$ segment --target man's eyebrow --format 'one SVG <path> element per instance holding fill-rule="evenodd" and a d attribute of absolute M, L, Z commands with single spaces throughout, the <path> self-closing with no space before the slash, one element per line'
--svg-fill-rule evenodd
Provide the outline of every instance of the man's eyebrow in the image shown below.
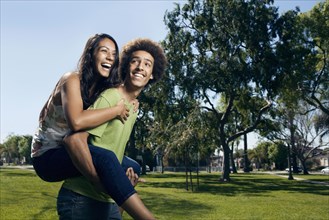
<path fill-rule="evenodd" d="M 147 58 L 137 56 L 133 56 L 132 59 L 142 59 L 147 60 L 147 61 L 152 63 L 153 64 L 152 60 L 151 60 Z"/>

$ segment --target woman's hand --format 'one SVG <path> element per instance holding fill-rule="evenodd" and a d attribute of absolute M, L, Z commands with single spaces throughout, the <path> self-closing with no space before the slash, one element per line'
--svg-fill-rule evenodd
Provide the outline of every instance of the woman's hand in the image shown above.
<path fill-rule="evenodd" d="M 127 119 L 129 116 L 129 110 L 126 106 L 125 104 L 125 100 L 123 99 L 122 99 L 117 103 L 116 107 L 118 110 L 117 118 L 124 124 Z"/>

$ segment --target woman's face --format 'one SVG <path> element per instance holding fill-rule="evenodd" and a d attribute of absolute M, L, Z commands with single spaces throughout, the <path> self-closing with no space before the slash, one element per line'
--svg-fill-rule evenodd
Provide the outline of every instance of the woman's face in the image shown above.
<path fill-rule="evenodd" d="M 116 54 L 117 53 L 114 42 L 107 38 L 105 38 L 100 41 L 98 46 L 96 49 L 94 54 L 95 68 L 100 75 L 100 76 L 105 77 L 109 77 L 110 71 L 115 60 Z"/>

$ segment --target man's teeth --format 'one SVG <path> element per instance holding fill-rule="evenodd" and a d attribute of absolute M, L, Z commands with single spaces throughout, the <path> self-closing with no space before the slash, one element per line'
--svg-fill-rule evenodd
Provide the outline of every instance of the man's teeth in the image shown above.
<path fill-rule="evenodd" d="M 139 73 L 135 74 L 133 74 L 137 77 L 143 78 L 145 77 L 141 74 L 137 74 Z"/>

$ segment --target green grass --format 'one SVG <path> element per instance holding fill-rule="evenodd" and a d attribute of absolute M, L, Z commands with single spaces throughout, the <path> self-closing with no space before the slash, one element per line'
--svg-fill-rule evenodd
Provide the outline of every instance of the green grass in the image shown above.
<path fill-rule="evenodd" d="M 0 169 L 0 197 L 1 201 L 0 212 L 0 220 L 37 219 L 58 219 L 56 211 L 56 198 L 57 192 L 61 185 L 61 183 L 47 183 L 38 178 L 35 173 L 31 170 L 4 169 Z"/>
<path fill-rule="evenodd" d="M 143 176 L 148 182 L 138 185 L 137 190 L 145 203 L 159 220 L 200 219 L 204 220 L 231 219 L 281 219 L 314 219 L 318 220 L 329 219 L 328 207 L 329 203 L 329 186 L 311 184 L 300 181 L 291 180 L 273 175 L 259 174 L 231 174 L 232 182 L 228 183 L 218 183 L 219 173 L 207 174 L 201 174 L 199 190 L 193 192 L 185 190 L 185 173 L 166 173 L 164 174 L 150 174 Z M 58 219 L 56 211 L 56 196 L 61 183 L 48 183 L 41 181 L 32 170 L 1 169 L 0 175 L 1 197 L 0 220 L 27 219 Z M 322 175 L 311 175 L 315 178 L 322 179 Z M 131 219 L 125 212 L 124 219 Z M 196 188 L 196 178 L 192 179 Z"/>

